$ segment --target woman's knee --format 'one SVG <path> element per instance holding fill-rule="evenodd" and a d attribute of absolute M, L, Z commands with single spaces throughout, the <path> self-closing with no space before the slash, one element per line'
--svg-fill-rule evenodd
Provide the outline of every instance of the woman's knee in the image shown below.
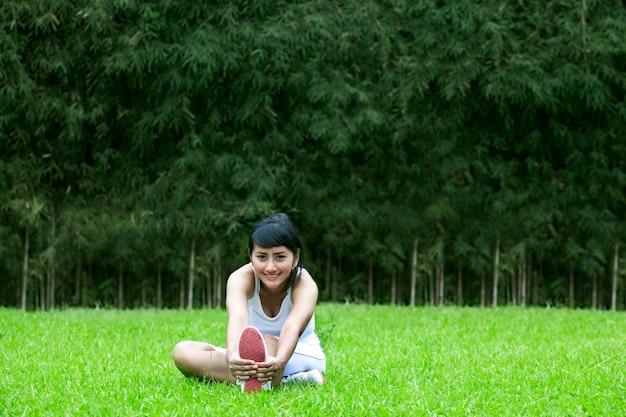
<path fill-rule="evenodd" d="M 278 344 L 278 337 L 268 334 L 263 334 L 263 336 L 267 349 L 267 351 L 268 355 L 272 356 L 276 355 Z"/>
<path fill-rule="evenodd" d="M 177 368 L 186 376 L 191 376 L 195 374 L 195 359 L 197 355 L 200 343 L 191 341 L 181 341 L 175 345 L 172 351 L 172 358 Z"/>
<path fill-rule="evenodd" d="M 172 358 L 179 369 L 183 369 L 187 367 L 185 366 L 189 361 L 191 354 L 193 351 L 195 342 L 189 341 L 181 341 L 175 345 L 172 351 Z"/>
<path fill-rule="evenodd" d="M 217 350 L 214 346 L 203 342 L 187 341 L 183 341 L 176 344 L 172 351 L 172 357 L 176 366 L 183 374 L 187 376 L 204 377 L 204 370 L 208 364 L 206 361 L 207 358 L 206 353 L 209 351 L 213 351 Z"/>
<path fill-rule="evenodd" d="M 182 341 L 176 344 L 172 351 L 172 357 L 174 361 L 177 365 L 183 365 L 192 361 L 200 354 L 204 351 L 211 351 L 216 350 L 214 346 L 207 343 L 187 340 L 188 341 Z"/>

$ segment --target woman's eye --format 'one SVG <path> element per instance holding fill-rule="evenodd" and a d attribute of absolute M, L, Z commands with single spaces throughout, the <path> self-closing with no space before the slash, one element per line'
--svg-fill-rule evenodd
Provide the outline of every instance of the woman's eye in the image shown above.
<path fill-rule="evenodd" d="M 265 260 L 266 258 L 266 256 L 264 255 L 259 255 L 256 257 L 260 260 Z"/>

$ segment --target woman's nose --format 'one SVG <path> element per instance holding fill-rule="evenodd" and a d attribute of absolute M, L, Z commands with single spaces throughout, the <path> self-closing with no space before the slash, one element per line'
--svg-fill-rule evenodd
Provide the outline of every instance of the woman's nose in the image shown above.
<path fill-rule="evenodd" d="M 276 266 L 275 261 L 272 259 L 270 259 L 267 264 L 266 269 L 269 270 L 275 270 Z"/>

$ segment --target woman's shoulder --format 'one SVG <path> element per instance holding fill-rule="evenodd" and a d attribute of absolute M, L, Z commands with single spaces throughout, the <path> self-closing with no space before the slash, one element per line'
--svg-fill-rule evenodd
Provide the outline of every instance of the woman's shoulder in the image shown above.
<path fill-rule="evenodd" d="M 297 290 L 301 288 L 308 290 L 313 288 L 317 290 L 317 285 L 311 274 L 304 268 L 301 268 L 299 280 L 298 278 L 297 282 L 293 285 L 293 290 Z"/>
<path fill-rule="evenodd" d="M 249 263 L 243 265 L 239 268 L 231 273 L 228 279 L 228 284 L 227 284 L 229 288 L 238 288 L 243 290 L 247 293 L 251 294 L 254 288 L 254 271 L 251 264 Z"/>
<path fill-rule="evenodd" d="M 291 293 L 291 299 L 294 306 L 298 305 L 304 308 L 312 314 L 318 299 L 319 292 L 317 284 L 311 275 L 306 269 L 302 268 L 300 279 L 293 285 Z"/>
<path fill-rule="evenodd" d="M 254 275 L 254 271 L 251 263 L 246 263 L 231 273 L 229 278 L 235 276 L 241 276 L 245 277 Z"/>

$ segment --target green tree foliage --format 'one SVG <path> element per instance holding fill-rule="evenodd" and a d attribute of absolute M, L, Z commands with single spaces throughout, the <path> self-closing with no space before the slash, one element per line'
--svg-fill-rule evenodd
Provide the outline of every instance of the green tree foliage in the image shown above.
<path fill-rule="evenodd" d="M 626 41 L 626 9 L 623 2 L 605 0 L 571 3 L 555 1 L 452 2 L 420 1 L 238 1 L 212 2 L 108 0 L 7 0 L 0 5 L 0 211 L 0 305 L 20 305 L 23 296 L 29 309 L 59 305 L 174 306 L 215 305 L 220 299 L 227 273 L 246 259 L 246 236 L 253 223 L 271 212 L 286 211 L 300 228 L 305 242 L 304 262 L 319 281 L 324 299 L 409 303 L 413 298 L 421 303 L 550 303 L 606 308 L 614 297 L 618 308 L 626 308 L 623 285 L 612 284 L 614 249 L 623 239 L 626 186 Z M 493 273 L 498 246 L 498 274 Z"/>

